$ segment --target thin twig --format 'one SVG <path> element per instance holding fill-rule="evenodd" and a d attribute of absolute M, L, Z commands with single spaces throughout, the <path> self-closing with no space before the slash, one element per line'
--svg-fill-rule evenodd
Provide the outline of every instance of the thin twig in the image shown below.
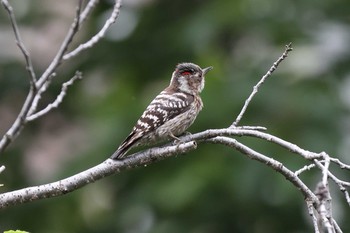
<path fill-rule="evenodd" d="M 236 119 L 232 124 L 230 127 L 236 127 L 242 118 L 247 109 L 248 106 L 258 91 L 258 90 L 263 83 L 264 83 L 267 78 L 271 76 L 273 72 L 277 69 L 278 65 L 287 57 L 289 52 L 292 51 L 291 43 L 289 43 L 289 44 L 284 47 L 286 47 L 284 53 L 276 60 L 268 71 L 261 79 L 253 88 L 253 90 L 249 97 L 246 99 L 245 103 Z"/>
<path fill-rule="evenodd" d="M 1 2 L 4 7 L 8 13 L 12 26 L 17 46 L 18 46 L 22 53 L 25 59 L 26 63 L 26 70 L 28 71 L 29 75 L 30 84 L 31 88 L 35 91 L 36 87 L 35 88 L 36 78 L 30 55 L 25 46 L 21 38 L 21 37 L 17 24 L 14 12 L 12 7 L 7 0 L 1 0 Z"/>
<path fill-rule="evenodd" d="M 240 129 L 255 130 L 266 131 L 267 129 L 266 127 L 258 126 L 238 126 L 235 128 Z"/>
<path fill-rule="evenodd" d="M 345 189 L 340 188 L 340 189 L 344 194 L 347 202 L 350 207 L 350 196 L 348 191 L 344 188 Z"/>
<path fill-rule="evenodd" d="M 343 181 L 336 177 L 332 172 L 328 171 L 328 175 L 331 180 L 336 184 L 337 184 L 341 192 L 343 192 L 346 200 L 349 206 L 350 206 L 350 198 L 349 193 L 344 185 L 345 186 L 349 187 L 350 186 L 350 182 Z M 323 166 L 322 163 L 316 159 L 315 158 L 314 163 L 322 172 L 325 170 L 324 164 Z"/>
<path fill-rule="evenodd" d="M 113 11 L 112 12 L 110 17 L 109 17 L 100 31 L 88 41 L 83 44 L 80 44 L 77 48 L 63 56 L 63 60 L 67 60 L 77 55 L 81 52 L 89 48 L 90 48 L 100 41 L 105 35 L 105 34 L 112 24 L 114 24 L 119 15 L 120 10 L 121 6 L 121 0 L 116 0 Z"/>
<path fill-rule="evenodd" d="M 329 172 L 330 160 L 329 155 L 324 152 L 319 153 L 321 154 L 324 159 L 324 168 L 322 170 L 322 182 L 325 187 L 328 187 L 328 176 Z"/>
<path fill-rule="evenodd" d="M 72 40 L 74 36 L 80 28 L 82 24 L 86 19 L 98 2 L 98 0 L 90 0 L 81 13 L 82 1 L 80 1 L 76 11 L 76 15 L 73 23 L 69 32 L 66 37 L 65 42 L 61 46 L 61 48 L 56 57 L 56 60 L 62 59 L 63 54 L 67 51 L 68 47 Z M 41 86 L 33 101 L 31 108 L 27 116 L 27 121 L 31 121 L 47 113 L 52 109 L 57 107 L 61 102 L 65 94 L 62 90 L 67 88 L 62 88 L 61 94 L 57 97 L 55 101 L 44 109 L 34 115 L 33 115 L 37 108 L 40 99 L 42 94 L 46 91 L 51 82 L 51 79 L 56 75 L 53 71 L 46 79 Z M 66 83 L 62 85 L 63 87 L 67 86 Z M 60 61 L 56 64 L 59 65 Z M 73 78 L 75 82 L 76 78 Z M 45 77 L 44 73 L 43 76 Z M 81 77 L 77 78 L 80 79 Z"/>
<path fill-rule="evenodd" d="M 26 120 L 29 122 L 30 121 L 36 120 L 38 118 L 46 114 L 52 110 L 52 109 L 57 108 L 62 101 L 66 94 L 69 86 L 73 85 L 76 80 L 81 80 L 82 78 L 82 73 L 78 71 L 77 71 L 75 75 L 68 81 L 62 84 L 61 92 L 60 93 L 53 102 L 47 105 L 46 108 L 43 109 L 33 114 L 28 116 Z M 44 84 L 43 88 L 45 86 Z"/>
<path fill-rule="evenodd" d="M 350 165 L 348 165 L 340 161 L 339 159 L 335 158 L 330 158 L 331 162 L 332 162 L 336 164 L 338 164 L 341 169 L 345 169 L 350 170 Z"/>
<path fill-rule="evenodd" d="M 310 165 L 306 165 L 302 168 L 294 172 L 294 173 L 296 176 L 300 176 L 300 174 L 306 171 L 308 171 L 315 167 L 317 165 L 313 164 L 308 164 Z"/>
<path fill-rule="evenodd" d="M 84 21 L 85 21 L 91 12 L 96 6 L 99 1 L 100 0 L 90 0 L 86 6 L 85 7 L 83 11 L 81 12 L 79 22 L 80 20 L 80 22 L 79 26 L 81 26 Z"/>
<path fill-rule="evenodd" d="M 68 32 L 55 57 L 48 67 L 42 75 L 37 82 L 37 86 L 39 90 L 42 86 L 43 86 L 45 82 L 47 82 L 50 77 L 61 63 L 64 54 L 68 49 L 68 47 L 72 41 L 77 32 L 78 32 L 80 23 L 80 15 L 82 4 L 82 0 L 79 0 L 79 3 L 76 9 L 76 15 L 72 24 Z"/>
<path fill-rule="evenodd" d="M 348 182 L 338 179 L 333 173 L 328 170 L 327 169 L 321 162 L 316 159 L 315 158 L 314 163 L 321 171 L 325 171 L 326 170 L 330 179 L 331 179 L 336 183 L 341 185 L 344 186 L 350 187 L 350 182 Z"/>
<path fill-rule="evenodd" d="M 318 203 L 318 200 L 314 193 L 306 186 L 302 180 L 298 177 L 290 170 L 278 161 L 264 155 L 248 147 L 234 139 L 226 137 L 219 136 L 214 138 L 208 139 L 205 141 L 213 143 L 219 143 L 236 149 L 240 152 L 246 155 L 250 158 L 258 161 L 269 166 L 278 172 L 282 175 L 301 191 L 305 198 L 306 199 L 311 200 L 314 204 Z"/>
<path fill-rule="evenodd" d="M 319 227 L 318 224 L 318 219 L 316 215 L 315 215 L 313 202 L 306 199 L 307 209 L 308 207 L 308 212 L 312 219 L 313 224 L 315 232 L 316 233 L 320 233 Z"/>
<path fill-rule="evenodd" d="M 343 233 L 343 232 L 334 218 L 332 218 L 332 224 L 334 227 L 336 233 Z"/>
<path fill-rule="evenodd" d="M 56 75 L 56 73 L 52 73 L 52 74 L 47 80 L 41 88 L 39 89 L 38 90 L 33 100 L 29 110 L 27 114 L 27 116 L 31 116 L 34 112 L 36 112 L 39 102 L 41 99 L 43 93 L 47 90 L 51 83 L 51 81 Z M 28 119 L 28 118 L 29 117 L 25 118 Z"/>

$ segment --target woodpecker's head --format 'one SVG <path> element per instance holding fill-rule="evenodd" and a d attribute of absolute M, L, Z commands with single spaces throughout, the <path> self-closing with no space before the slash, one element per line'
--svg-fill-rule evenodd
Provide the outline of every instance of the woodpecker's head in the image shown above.
<path fill-rule="evenodd" d="M 170 84 L 170 88 L 171 87 L 179 91 L 194 95 L 199 93 L 203 90 L 205 81 L 204 77 L 206 73 L 212 69 L 214 67 L 208 67 L 203 69 L 197 65 L 192 63 L 179 63 L 176 67 L 174 72 L 173 72 Z"/>

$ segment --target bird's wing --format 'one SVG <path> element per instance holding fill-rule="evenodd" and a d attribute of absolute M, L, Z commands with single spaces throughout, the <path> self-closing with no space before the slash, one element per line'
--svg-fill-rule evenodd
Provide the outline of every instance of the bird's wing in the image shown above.
<path fill-rule="evenodd" d="M 190 95 L 182 93 L 170 93 L 163 91 L 152 101 L 140 118 L 134 128 L 134 130 L 140 129 L 146 134 L 156 129 L 162 125 L 166 122 L 187 111 L 190 107 L 193 101 L 194 101 L 194 97 Z"/>
<path fill-rule="evenodd" d="M 163 91 L 151 102 L 137 122 L 132 131 L 129 135 L 122 143 L 117 150 L 111 157 L 113 159 L 119 159 L 123 157 L 131 147 L 135 145 L 138 141 L 146 135 L 152 132 L 162 125 L 166 122 L 185 112 L 189 109 L 191 105 L 194 100 L 193 96 L 183 93 L 174 93 Z"/>

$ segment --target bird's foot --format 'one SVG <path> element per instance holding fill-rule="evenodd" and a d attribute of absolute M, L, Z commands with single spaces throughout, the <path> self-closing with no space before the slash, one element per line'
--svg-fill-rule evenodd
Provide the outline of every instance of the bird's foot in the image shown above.
<path fill-rule="evenodd" d="M 180 145 L 182 142 L 183 144 L 183 140 L 182 140 L 174 135 L 173 134 L 169 134 L 169 135 L 173 140 L 174 138 L 173 144 L 176 145 Z"/>
<path fill-rule="evenodd" d="M 191 136 L 193 134 L 191 132 L 187 131 L 185 131 L 184 134 L 186 136 Z"/>

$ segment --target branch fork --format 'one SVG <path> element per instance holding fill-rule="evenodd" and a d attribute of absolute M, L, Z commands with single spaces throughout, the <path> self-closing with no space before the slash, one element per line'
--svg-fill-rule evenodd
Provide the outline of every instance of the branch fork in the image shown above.
<path fill-rule="evenodd" d="M 2 154 L 6 149 L 16 138 L 20 133 L 25 125 L 29 122 L 33 121 L 47 114 L 60 105 L 66 95 L 69 86 L 73 85 L 76 80 L 82 79 L 82 75 L 80 71 L 76 71 L 75 75 L 67 81 L 62 83 L 61 91 L 53 102 L 49 104 L 41 110 L 37 110 L 42 95 L 50 86 L 52 79 L 56 78 L 56 70 L 63 62 L 68 60 L 81 53 L 84 49 L 79 48 L 80 46 L 71 52 L 67 53 L 68 48 L 84 22 L 93 9 L 97 6 L 98 0 L 89 0 L 85 7 L 83 5 L 83 0 L 79 0 L 76 9 L 76 13 L 73 22 L 56 55 L 48 67 L 38 79 L 36 76 L 30 55 L 25 46 L 21 38 L 20 32 L 17 24 L 14 11 L 8 0 L 0 0 L 9 17 L 17 44 L 25 59 L 27 72 L 28 70 L 30 88 L 22 108 L 14 122 L 0 140 L 0 154 Z M 103 37 L 108 29 L 116 20 L 118 18 L 121 5 L 121 0 L 115 0 L 114 9 L 107 22 L 108 21 L 97 35 L 93 37 L 83 45 L 91 47 L 100 41 Z"/>

